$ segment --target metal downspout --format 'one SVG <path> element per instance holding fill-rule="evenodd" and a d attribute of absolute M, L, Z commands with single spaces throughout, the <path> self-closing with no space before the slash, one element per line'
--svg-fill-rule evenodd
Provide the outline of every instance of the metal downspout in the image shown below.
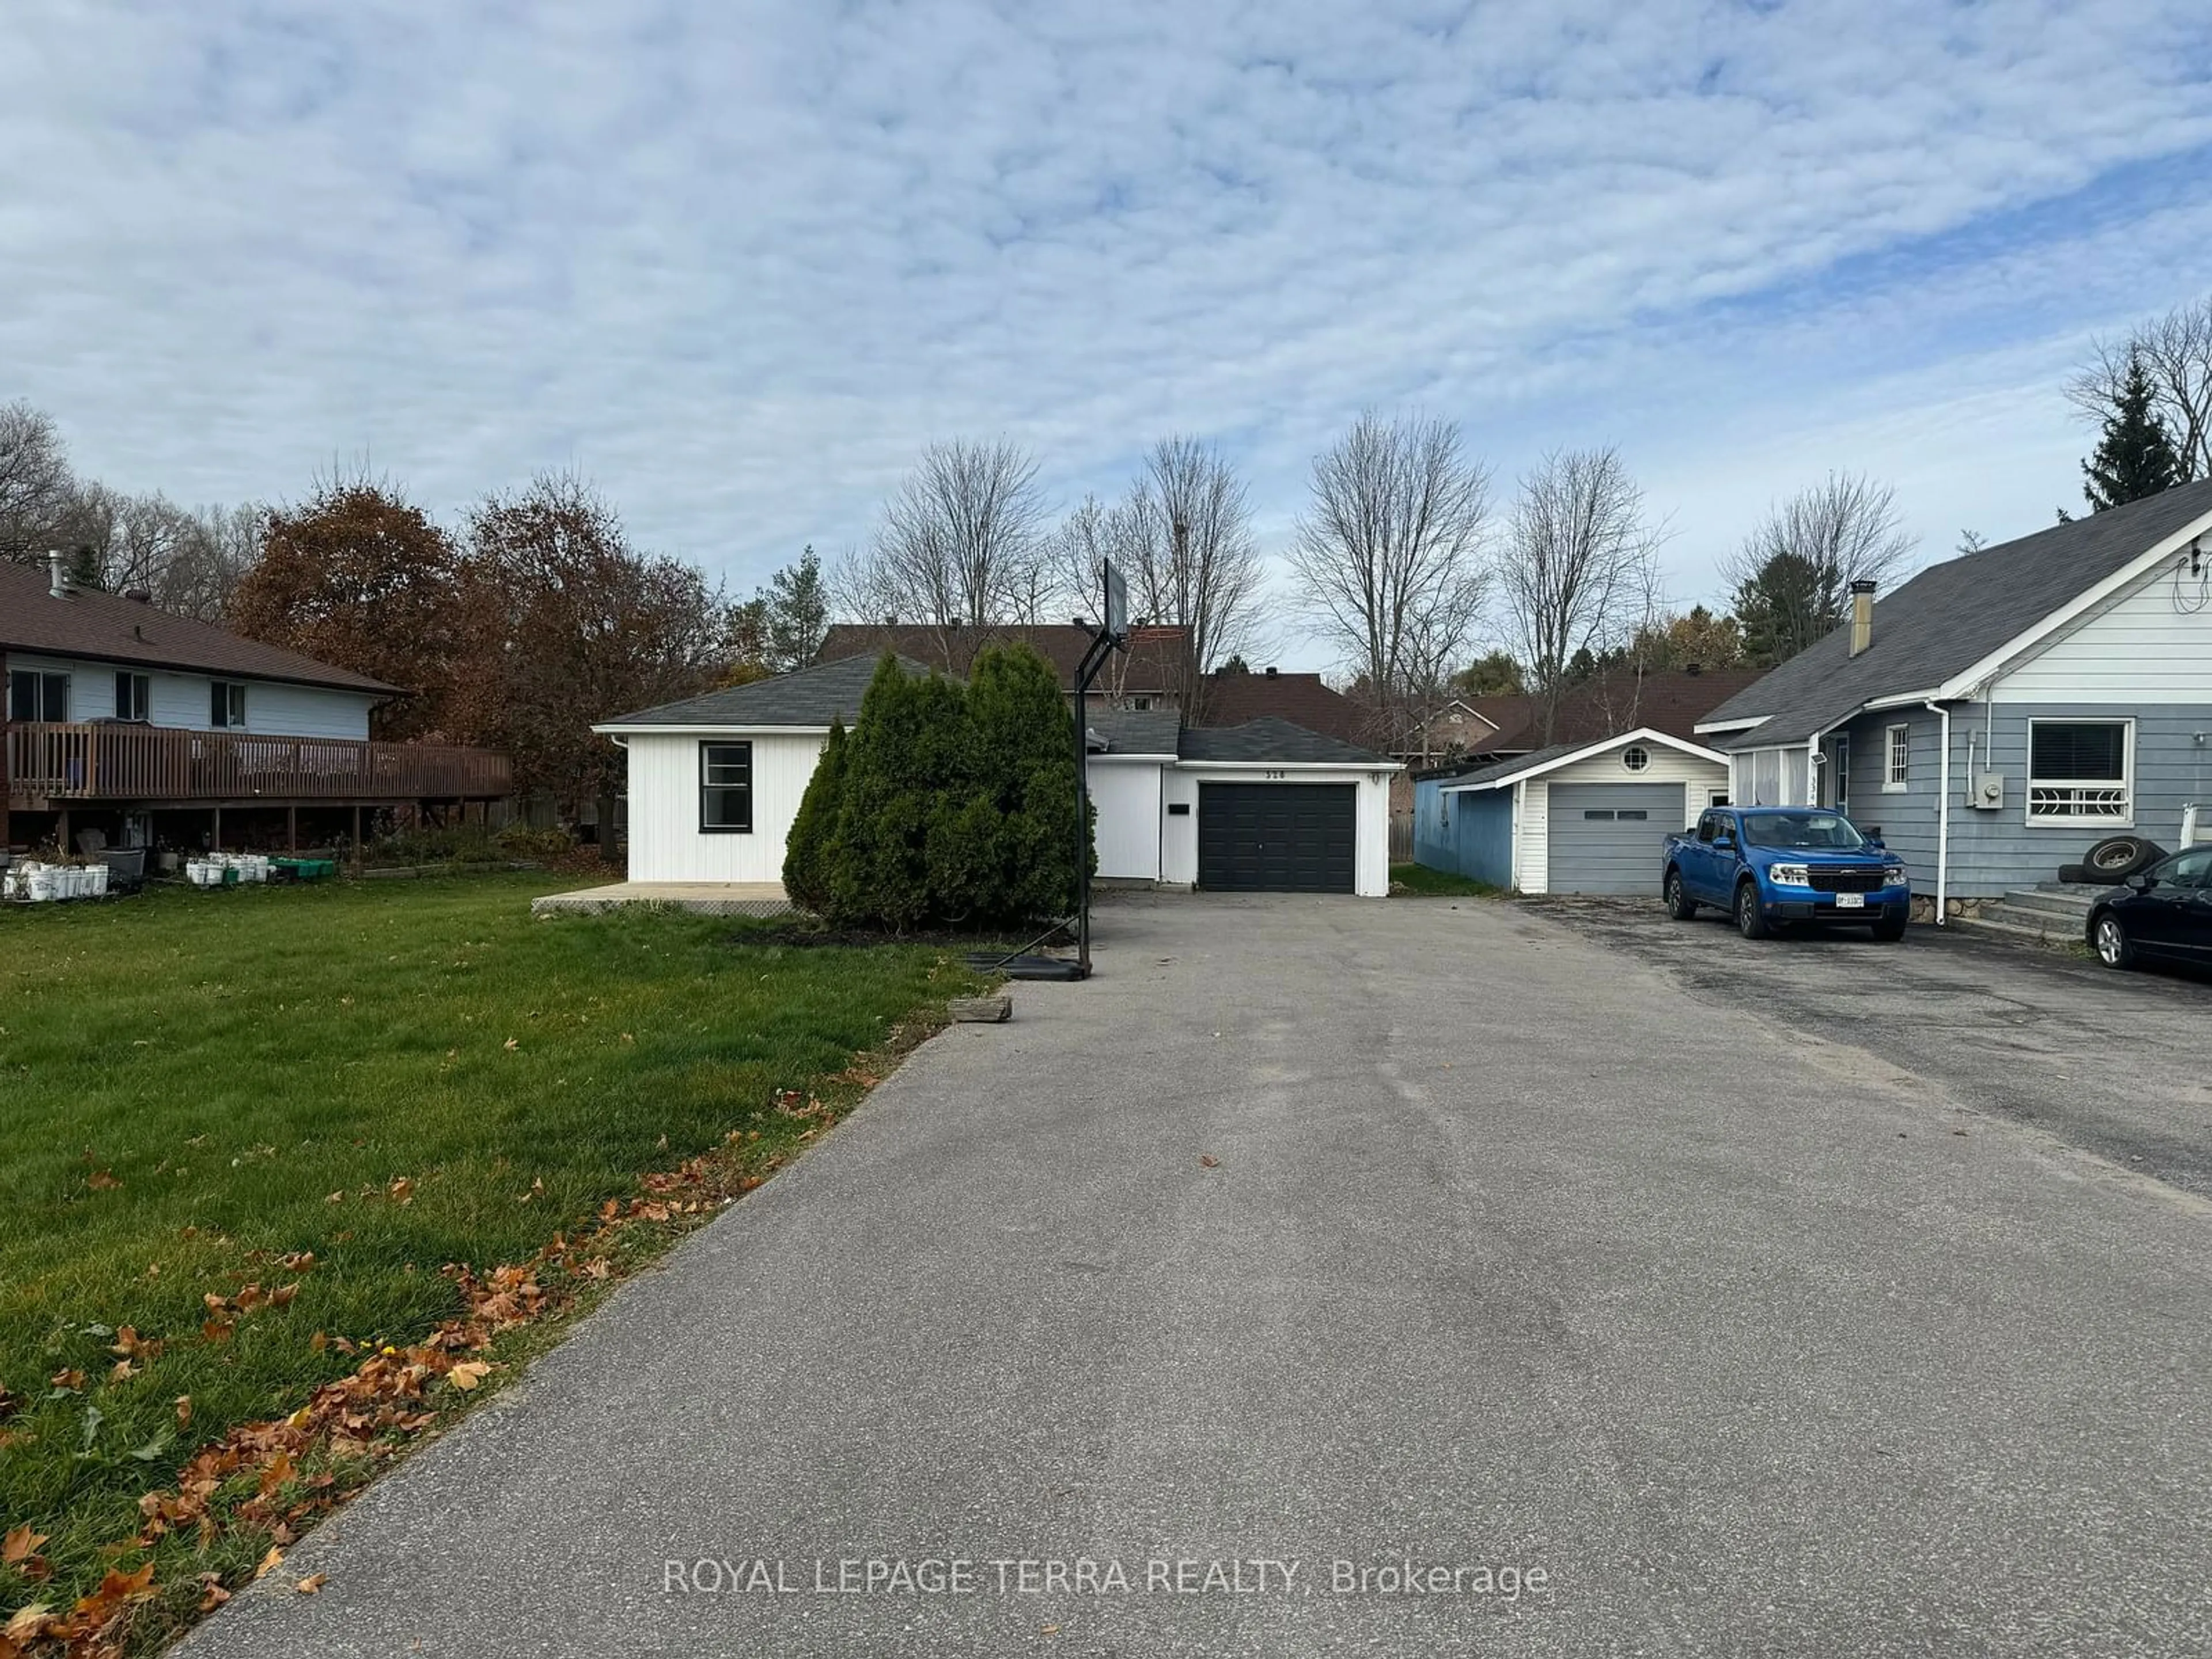
<path fill-rule="evenodd" d="M 1951 716 L 1948 705 L 1941 706 L 1930 700 L 1923 706 L 1940 715 L 1942 750 L 1939 769 L 1939 823 L 1935 925 L 1941 927 L 1948 926 L 1948 869 L 1951 802 Z"/>

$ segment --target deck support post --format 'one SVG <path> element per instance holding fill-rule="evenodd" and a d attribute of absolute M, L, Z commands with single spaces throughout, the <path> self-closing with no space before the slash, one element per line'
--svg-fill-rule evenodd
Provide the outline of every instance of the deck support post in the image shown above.
<path fill-rule="evenodd" d="M 297 806 L 295 803 L 287 806 L 287 853 L 296 853 L 298 846 Z"/>

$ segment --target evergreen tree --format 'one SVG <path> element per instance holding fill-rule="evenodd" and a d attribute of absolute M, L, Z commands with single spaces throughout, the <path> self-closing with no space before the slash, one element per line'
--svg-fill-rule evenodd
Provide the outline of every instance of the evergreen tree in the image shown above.
<path fill-rule="evenodd" d="M 2182 470 L 2167 431 L 2153 405 L 2154 392 L 2139 360 L 2131 359 L 2126 377 L 2106 417 L 2096 453 L 2082 464 L 2086 480 L 2084 493 L 2093 510 L 2100 511 L 2164 491 L 2182 480 Z"/>
<path fill-rule="evenodd" d="M 1734 615 L 1741 632 L 1743 659 L 1750 666 L 1770 666 L 1790 659 L 1832 630 L 1841 619 L 1842 607 L 1818 567 L 1802 556 L 1787 551 L 1774 554 L 1737 590 Z"/>
<path fill-rule="evenodd" d="M 819 556 L 809 544 L 796 564 L 776 572 L 760 597 L 764 601 L 767 660 L 774 672 L 789 672 L 812 664 L 827 632 L 829 604 Z"/>
<path fill-rule="evenodd" d="M 781 880 L 789 897 L 802 908 L 820 915 L 827 908 L 829 889 L 829 849 L 841 812 L 846 771 L 848 734 L 842 720 L 835 720 L 830 731 L 825 746 L 803 797 L 788 837 Z"/>
<path fill-rule="evenodd" d="M 829 843 L 823 915 L 842 925 L 874 925 L 901 932 L 927 921 L 933 909 L 928 840 L 945 794 L 965 795 L 967 738 L 963 688 L 942 678 L 913 678 L 887 653 L 864 696 L 855 727 L 848 740 L 839 811 Z"/>
<path fill-rule="evenodd" d="M 1065 915 L 1073 909 L 1076 895 L 1077 785 L 1071 710 L 1051 665 L 1032 648 L 1018 646 L 988 648 L 976 658 L 969 689 L 969 713 L 980 766 L 977 785 L 994 811 L 995 848 L 985 862 L 994 873 L 996 891 L 977 910 L 1006 920 Z"/>

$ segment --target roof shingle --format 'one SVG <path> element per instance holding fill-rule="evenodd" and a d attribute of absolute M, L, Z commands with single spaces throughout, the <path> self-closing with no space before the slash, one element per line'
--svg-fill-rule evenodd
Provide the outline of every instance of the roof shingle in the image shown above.
<path fill-rule="evenodd" d="M 1708 737 L 1716 747 L 1733 749 L 1805 741 L 1880 698 L 1933 690 L 1984 658 L 2212 509 L 2212 479 L 2205 479 L 1932 566 L 1875 605 L 1872 644 L 1856 658 L 1850 656 L 1849 627 L 1836 630 L 1710 713 L 1707 721 L 1763 719 L 1754 730 Z"/>
<path fill-rule="evenodd" d="M 279 681 L 386 696 L 401 694 L 402 688 L 209 624 L 159 610 L 147 603 L 93 589 L 77 588 L 66 599 L 52 598 L 46 571 L 0 560 L 0 650 L 31 652 L 202 673 Z"/>
<path fill-rule="evenodd" d="M 594 729 L 669 726 L 690 726 L 827 728 L 838 719 L 850 725 L 857 714 L 863 695 L 878 667 L 880 658 L 854 656 L 790 673 L 619 716 Z M 921 664 L 901 656 L 899 664 L 908 674 L 922 678 L 932 672 Z"/>
<path fill-rule="evenodd" d="M 1329 764 L 1369 768 L 1395 766 L 1386 757 L 1310 730 L 1279 717 L 1267 716 L 1229 727 L 1196 727 L 1183 731 L 1176 750 L 1183 761 L 1301 764 Z"/>

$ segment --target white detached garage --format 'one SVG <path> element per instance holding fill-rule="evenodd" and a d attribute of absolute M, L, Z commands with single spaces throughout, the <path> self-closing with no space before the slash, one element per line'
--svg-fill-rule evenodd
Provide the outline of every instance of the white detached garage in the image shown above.
<path fill-rule="evenodd" d="M 1646 894 L 1659 890 L 1661 846 L 1668 835 L 1689 828 L 1708 805 L 1728 799 L 1729 770 L 1725 755 L 1648 727 L 1593 743 L 1558 745 L 1464 775 L 1421 780 L 1416 784 L 1415 854 L 1417 862 L 1526 893 Z"/>
<path fill-rule="evenodd" d="M 1175 712 L 1092 711 L 1086 732 L 1099 876 L 1109 880 L 1225 890 L 1388 894 L 1389 781 L 1398 763 L 1273 717 L 1227 728 L 1182 730 Z M 788 834 L 835 720 L 852 726 L 880 659 L 856 657 L 634 714 L 594 726 L 628 750 L 630 884 L 638 887 L 780 885 Z M 899 659 L 908 673 L 927 674 L 921 664 Z"/>

